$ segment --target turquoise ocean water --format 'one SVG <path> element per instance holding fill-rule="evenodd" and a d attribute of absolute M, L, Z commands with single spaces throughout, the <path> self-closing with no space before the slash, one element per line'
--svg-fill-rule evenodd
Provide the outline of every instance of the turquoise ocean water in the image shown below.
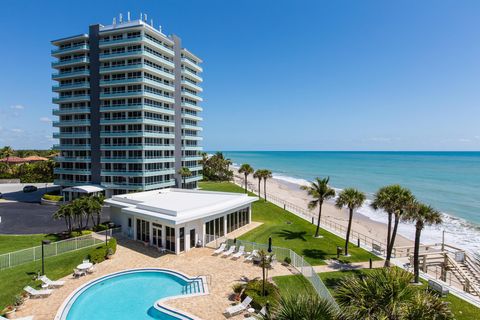
<path fill-rule="evenodd" d="M 236 164 L 248 163 L 255 168 L 266 168 L 271 170 L 276 178 L 293 183 L 300 184 L 317 177 L 329 176 L 331 186 L 335 188 L 355 187 L 365 192 L 370 198 L 379 187 L 390 184 L 400 184 L 411 189 L 418 199 L 433 206 L 444 214 L 444 225 L 440 228 L 431 228 L 425 232 L 425 239 L 431 241 L 440 241 L 438 230 L 446 229 L 448 241 L 464 245 L 476 250 L 480 249 L 480 152 L 327 152 L 239 151 L 231 151 L 223 153 Z M 366 205 L 359 212 L 377 221 L 384 221 L 384 214 L 372 210 Z M 404 226 L 401 231 L 407 236 L 413 236 L 408 226 Z"/>

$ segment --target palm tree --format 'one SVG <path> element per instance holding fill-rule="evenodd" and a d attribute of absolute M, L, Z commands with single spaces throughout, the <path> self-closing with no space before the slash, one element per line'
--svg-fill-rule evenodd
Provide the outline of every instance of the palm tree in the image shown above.
<path fill-rule="evenodd" d="M 335 190 L 328 186 L 329 181 L 329 177 L 321 179 L 317 177 L 309 186 L 301 186 L 300 189 L 307 191 L 308 195 L 313 198 L 308 205 L 309 209 L 315 209 L 318 205 L 319 209 L 318 218 L 316 231 L 314 236 L 317 238 L 319 237 L 320 221 L 321 219 L 323 202 L 335 196 Z"/>
<path fill-rule="evenodd" d="M 101 222 L 101 216 L 102 208 L 105 198 L 106 197 L 102 194 L 98 194 L 98 195 L 93 197 L 92 199 L 95 203 L 93 206 L 93 212 L 96 216 L 96 226 L 98 226 Z"/>
<path fill-rule="evenodd" d="M 337 319 L 337 315 L 338 313 L 331 303 L 314 292 L 310 292 L 305 294 L 290 293 L 281 295 L 280 298 L 269 313 L 261 319 L 270 320 L 296 320 L 300 319 L 305 320 L 333 320 Z"/>
<path fill-rule="evenodd" d="M 239 173 L 243 173 L 244 175 L 245 189 L 245 193 L 247 193 L 247 185 L 248 187 L 247 181 L 248 175 L 252 174 L 254 171 L 254 169 L 248 164 L 242 164 L 238 171 Z"/>
<path fill-rule="evenodd" d="M 405 220 L 415 222 L 415 226 L 416 230 L 415 234 L 414 255 L 414 282 L 419 284 L 419 252 L 421 233 L 425 225 L 437 225 L 442 223 L 442 218 L 440 213 L 436 210 L 430 206 L 420 203 L 417 201 L 413 201 L 406 212 L 403 218 Z"/>
<path fill-rule="evenodd" d="M 259 198 L 261 198 L 261 194 L 260 190 L 262 177 L 262 170 L 258 169 L 257 169 L 253 175 L 254 178 L 257 179 L 258 179 L 258 194 Z"/>
<path fill-rule="evenodd" d="M 260 250 L 258 253 L 260 260 L 259 266 L 262 268 L 262 295 L 265 296 L 265 284 L 266 280 L 268 277 L 268 270 L 271 266 L 271 264 L 273 260 L 273 255 L 269 254 L 263 250 Z"/>
<path fill-rule="evenodd" d="M 261 174 L 264 182 L 264 197 L 265 203 L 267 200 L 267 196 L 266 185 L 267 179 L 272 178 L 272 172 L 269 170 L 265 169 L 261 171 L 263 173 Z"/>
<path fill-rule="evenodd" d="M 345 255 L 348 256 L 348 247 L 354 210 L 362 206 L 366 198 L 365 194 L 362 192 L 353 188 L 347 188 L 342 190 L 339 195 L 336 201 L 336 206 L 340 209 L 345 206 L 349 209 L 349 220 L 347 230 L 345 245 Z"/>
<path fill-rule="evenodd" d="M 420 287 L 411 285 L 412 274 L 400 268 L 381 268 L 360 276 L 354 275 L 345 277 L 335 289 L 335 298 L 342 310 L 341 319 L 363 319 L 370 320 L 387 319 L 391 320 L 406 319 L 452 319 L 447 303 L 442 301 L 437 297 Z M 418 295 L 425 296 L 430 295 L 427 300 L 434 303 L 428 304 L 422 302 L 422 306 L 424 314 L 434 314 L 434 317 L 422 318 L 412 318 L 412 312 L 418 312 L 418 306 L 414 307 L 414 304 L 419 303 L 418 299 Z M 439 308 L 439 304 L 443 304 L 443 308 Z"/>
<path fill-rule="evenodd" d="M 387 245 L 387 249 L 385 262 L 385 266 L 390 266 L 390 262 L 399 223 L 404 212 L 408 205 L 413 201 L 414 197 L 411 192 L 411 191 L 398 185 L 390 185 L 379 189 L 375 195 L 371 206 L 376 210 L 380 208 L 387 212 L 388 216 Z M 392 229 L 392 218 L 394 218 L 393 227 L 393 232 Z"/>
<path fill-rule="evenodd" d="M 69 233 L 73 232 L 72 231 L 72 225 L 73 209 L 71 204 L 62 204 L 58 209 L 52 216 L 53 220 L 63 219 L 65 220 L 66 226 Z"/>
<path fill-rule="evenodd" d="M 183 167 L 179 169 L 178 173 L 181 177 L 183 182 L 183 184 L 182 188 L 185 188 L 186 182 L 186 178 L 187 178 L 192 176 L 192 173 L 188 167 Z"/>

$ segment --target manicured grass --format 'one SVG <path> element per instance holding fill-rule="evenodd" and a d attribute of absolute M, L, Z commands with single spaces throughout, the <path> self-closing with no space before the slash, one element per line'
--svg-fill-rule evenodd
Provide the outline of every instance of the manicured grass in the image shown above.
<path fill-rule="evenodd" d="M 444 300 L 450 302 L 450 307 L 455 316 L 456 320 L 465 320 L 476 319 L 480 313 L 480 309 L 473 305 L 457 297 L 450 293 Z M 354 275 L 360 275 L 369 273 L 373 270 L 367 269 L 362 269 L 360 270 L 340 271 L 328 272 L 320 273 L 319 275 L 322 280 L 329 290 L 333 293 L 334 289 L 338 284 L 341 279 L 347 276 Z M 424 287 L 426 287 L 425 281 L 421 281 L 424 282 Z"/>
<path fill-rule="evenodd" d="M 273 246 L 289 248 L 305 258 L 310 264 L 315 265 L 325 264 L 324 260 L 329 259 L 336 258 L 336 254 L 337 246 L 344 247 L 345 240 L 323 229 L 319 230 L 323 238 L 314 238 L 316 226 L 305 220 L 269 202 L 259 200 L 252 204 L 252 220 L 262 222 L 262 225 L 240 237 L 238 239 L 260 243 L 268 243 L 268 238 L 272 237 Z M 341 256 L 339 259 L 345 262 L 357 262 L 380 259 L 367 251 L 350 244 L 349 249 L 350 258 Z M 200 187 L 204 190 L 231 192 L 243 192 L 245 190 L 232 183 L 224 182 L 201 182 Z"/>
<path fill-rule="evenodd" d="M 52 241 L 57 241 L 58 237 L 54 235 L 32 234 L 34 235 L 0 235 L 0 254 L 2 254 L 19 250 L 41 245 L 41 241 L 44 239 L 48 239 Z"/>
<path fill-rule="evenodd" d="M 41 283 L 32 279 L 41 271 L 41 260 L 20 265 L 16 267 L 0 271 L 0 312 L 6 306 L 13 303 L 15 295 L 22 293 L 23 289 L 26 285 L 37 286 Z M 48 277 L 53 280 L 58 279 L 71 274 L 76 266 L 81 263 L 83 259 L 87 257 L 97 246 L 83 249 L 67 253 L 55 257 L 45 258 L 45 272 Z"/>
<path fill-rule="evenodd" d="M 288 294 L 293 294 L 291 295 L 302 293 L 309 293 L 316 294 L 315 290 L 307 279 L 302 275 L 298 274 L 294 275 L 281 276 L 273 277 L 273 280 L 279 289 L 281 294 L 281 295 Z"/>

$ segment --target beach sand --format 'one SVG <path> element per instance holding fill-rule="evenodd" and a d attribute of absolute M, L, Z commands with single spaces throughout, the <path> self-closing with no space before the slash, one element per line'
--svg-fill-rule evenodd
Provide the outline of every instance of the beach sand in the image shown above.
<path fill-rule="evenodd" d="M 272 178 L 267 180 L 267 193 L 275 196 L 285 201 L 293 204 L 303 209 L 311 212 L 314 217 L 318 217 L 318 208 L 312 211 L 308 210 L 308 203 L 310 199 L 306 192 L 300 189 L 299 185 L 287 182 L 279 179 Z M 352 225 L 352 230 L 367 236 L 385 244 L 388 229 L 386 224 L 380 222 L 374 221 L 367 217 L 359 213 L 354 213 Z M 341 210 L 335 207 L 331 201 L 323 204 L 322 215 L 322 222 L 324 217 L 343 226 L 347 226 L 348 222 L 348 212 L 345 208 Z M 413 246 L 414 242 L 401 235 L 397 234 L 395 241 L 395 247 L 409 246 Z M 258 190 L 258 180 L 253 178 L 251 174 L 247 179 L 249 188 L 250 189 Z M 239 174 L 235 168 L 231 168 L 234 170 L 234 176 L 235 182 L 244 185 L 243 178 L 243 174 Z M 263 179 L 261 185 L 262 198 L 264 193 L 263 186 Z"/>

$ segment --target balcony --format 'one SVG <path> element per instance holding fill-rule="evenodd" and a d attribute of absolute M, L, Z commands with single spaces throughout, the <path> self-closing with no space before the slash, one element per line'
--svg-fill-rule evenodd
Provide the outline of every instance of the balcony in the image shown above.
<path fill-rule="evenodd" d="M 123 92 L 105 93 L 101 93 L 100 96 L 101 99 L 105 99 L 118 98 L 126 97 L 126 98 L 134 96 L 136 97 L 140 97 L 141 96 L 153 99 L 159 100 L 163 102 L 170 103 L 174 103 L 174 99 L 172 96 L 168 96 L 150 92 L 148 91 L 142 90 L 138 90 L 140 91 L 127 91 Z"/>
<path fill-rule="evenodd" d="M 191 135 L 182 135 L 182 139 L 184 140 L 201 141 L 203 140 L 203 137 L 199 136 Z"/>
<path fill-rule="evenodd" d="M 162 169 L 160 170 L 154 170 L 134 171 L 130 171 L 106 170 L 102 170 L 101 173 L 102 176 L 131 176 L 140 177 L 153 176 L 164 175 L 175 174 L 175 170 L 173 169 Z"/>
<path fill-rule="evenodd" d="M 174 51 L 171 49 L 150 39 L 146 37 L 143 37 L 142 41 L 153 46 L 156 49 L 163 51 L 163 53 L 173 56 L 174 56 Z"/>
<path fill-rule="evenodd" d="M 181 58 L 182 64 L 183 62 L 186 66 L 187 65 L 198 72 L 203 72 L 203 68 L 201 67 L 195 62 L 191 59 L 186 57 L 182 57 L 184 58 Z"/>
<path fill-rule="evenodd" d="M 80 107 L 78 108 L 67 108 L 53 109 L 52 112 L 53 115 L 57 115 L 76 114 L 81 114 L 90 113 L 90 108 L 88 107 Z"/>
<path fill-rule="evenodd" d="M 82 186 L 91 184 L 91 181 L 78 181 L 62 179 L 55 179 L 54 182 L 55 185 L 66 186 Z"/>
<path fill-rule="evenodd" d="M 55 144 L 54 146 L 53 144 L 53 149 L 58 150 L 90 150 L 91 148 L 90 144 Z"/>
<path fill-rule="evenodd" d="M 172 187 L 176 185 L 176 183 L 174 179 L 163 182 L 161 182 L 151 183 L 145 184 L 145 190 L 150 190 L 157 189 L 161 188 Z"/>
<path fill-rule="evenodd" d="M 138 57 L 143 55 L 145 51 L 141 50 L 131 50 L 133 51 L 128 51 L 116 53 L 100 54 L 99 56 L 99 60 L 101 61 L 105 61 L 122 57 Z"/>
<path fill-rule="evenodd" d="M 200 76 L 192 72 L 185 68 L 183 68 L 182 71 L 183 75 L 188 77 L 197 82 L 201 82 L 204 80 Z"/>
<path fill-rule="evenodd" d="M 123 132 L 125 131 L 117 132 L 109 132 L 103 131 L 99 133 L 101 137 L 150 137 L 159 138 L 174 139 L 175 136 L 173 132 L 171 133 L 156 132 L 142 131 L 133 131 Z"/>
<path fill-rule="evenodd" d="M 186 167 L 191 171 L 193 172 L 195 171 L 199 171 L 203 170 L 203 166 L 199 165 L 195 166 L 190 166 Z"/>
<path fill-rule="evenodd" d="M 76 83 L 68 84 L 63 84 L 52 86 L 52 90 L 55 92 L 65 91 L 69 90 L 82 89 L 90 89 L 90 85 L 89 82 L 80 82 Z"/>
<path fill-rule="evenodd" d="M 161 77 L 168 79 L 172 81 L 175 79 L 175 75 L 172 73 L 168 72 L 164 70 L 161 70 L 157 68 L 144 64 L 143 69 L 147 71 L 151 72 Z"/>
<path fill-rule="evenodd" d="M 79 58 L 66 60 L 54 62 L 51 64 L 53 68 L 63 67 L 72 65 L 81 64 L 88 64 L 89 62 L 89 58 L 87 57 L 81 57 L 83 58 Z"/>
<path fill-rule="evenodd" d="M 101 163 L 174 163 L 175 161 L 175 157 L 168 157 L 146 158 L 136 158 L 116 157 L 112 158 L 102 157 L 101 159 Z"/>
<path fill-rule="evenodd" d="M 65 168 L 54 168 L 54 174 L 70 174 L 85 175 L 89 175 L 91 174 L 91 170 L 89 169 L 83 169 Z"/>
<path fill-rule="evenodd" d="M 89 46 L 86 44 L 80 44 L 82 45 L 73 46 L 65 48 L 60 48 L 51 50 L 51 54 L 54 56 L 58 56 L 59 55 L 81 51 L 86 52 L 84 51 L 89 51 Z"/>
<path fill-rule="evenodd" d="M 90 124 L 90 120 L 88 119 L 84 120 L 66 120 L 54 121 L 53 124 L 54 127 L 71 126 L 89 126 Z"/>
<path fill-rule="evenodd" d="M 201 87 L 194 83 L 190 81 L 186 80 L 181 80 L 181 84 L 189 88 L 198 92 L 202 92 L 204 90 Z"/>
<path fill-rule="evenodd" d="M 184 129 L 192 130 L 201 131 L 203 130 L 203 128 L 199 126 L 184 124 L 182 124 L 181 128 Z"/>
<path fill-rule="evenodd" d="M 182 94 L 184 97 L 188 97 L 189 98 L 200 102 L 203 101 L 203 98 L 195 94 L 193 94 L 187 91 L 183 90 L 182 89 Z"/>
<path fill-rule="evenodd" d="M 111 67 L 100 67 L 99 72 L 101 74 L 103 74 L 113 72 L 117 72 L 135 70 L 139 70 L 143 68 L 145 66 L 141 63 L 137 63 L 139 64 L 123 65 L 122 65 Z"/>
<path fill-rule="evenodd" d="M 172 68 L 172 70 L 175 66 L 173 62 L 164 58 L 164 57 L 158 55 L 148 51 L 144 50 L 143 49 L 143 54 L 144 56 L 154 60 L 154 61 L 159 63 L 166 67 Z"/>
<path fill-rule="evenodd" d="M 148 124 L 165 126 L 170 127 L 174 127 L 174 121 L 149 118 L 116 118 L 112 119 L 100 119 L 100 124 L 102 125 L 113 124 L 124 124 L 122 123 L 129 124 L 135 123 L 142 124 Z"/>
<path fill-rule="evenodd" d="M 203 118 L 199 116 L 191 114 L 192 113 L 182 112 L 182 116 L 183 118 L 192 120 L 197 121 L 203 121 Z"/>
<path fill-rule="evenodd" d="M 100 40 L 99 42 L 99 46 L 100 48 L 104 48 L 116 45 L 123 44 L 129 44 L 133 43 L 140 42 L 145 38 L 141 36 L 136 36 L 138 37 L 125 38 L 114 40 Z"/>
<path fill-rule="evenodd" d="M 52 102 L 57 104 L 62 103 L 70 102 L 85 101 L 89 101 L 90 99 L 90 95 L 74 95 L 70 96 L 66 96 L 54 98 L 52 98 Z"/>
<path fill-rule="evenodd" d="M 203 157 L 201 156 L 185 156 L 187 157 L 182 157 L 182 161 L 199 161 L 203 160 Z"/>
<path fill-rule="evenodd" d="M 82 76 L 88 76 L 90 75 L 89 70 L 81 70 L 79 71 L 75 71 L 60 73 L 56 73 L 52 74 L 52 79 L 54 80 L 58 80 L 72 78 Z"/>
<path fill-rule="evenodd" d="M 173 180 L 162 181 L 164 182 L 146 183 L 139 183 L 117 182 L 102 182 L 101 185 L 106 188 L 115 189 L 141 190 L 151 190 L 155 189 L 175 186 L 175 180 L 171 179 Z"/>
<path fill-rule="evenodd" d="M 52 137 L 57 139 L 60 138 L 90 138 L 91 136 L 90 132 L 54 132 Z"/>
<path fill-rule="evenodd" d="M 188 183 L 192 182 L 199 181 L 203 180 L 203 175 L 195 175 L 197 176 L 192 176 L 185 179 L 185 182 Z"/>
<path fill-rule="evenodd" d="M 174 115 L 175 113 L 173 109 L 153 106 L 143 104 L 139 104 L 137 105 L 125 105 L 105 106 L 101 106 L 100 109 L 101 112 L 122 111 L 129 111 L 142 110 L 149 111 L 166 114 L 169 115 Z"/>
<path fill-rule="evenodd" d="M 59 156 L 54 158 L 54 160 L 57 162 L 91 162 L 91 158 L 89 157 L 65 157 Z"/>
<path fill-rule="evenodd" d="M 189 151 L 202 151 L 203 149 L 203 147 L 201 146 L 182 146 L 182 150 Z"/>
<path fill-rule="evenodd" d="M 189 102 L 188 102 L 185 101 L 181 103 L 181 106 L 186 108 L 190 108 L 191 109 L 199 112 L 203 111 L 203 108 L 201 106 L 193 104 Z"/>
<path fill-rule="evenodd" d="M 102 144 L 101 147 L 102 150 L 172 150 L 176 149 L 174 144 L 165 145 L 167 144 L 155 145 L 108 145 Z"/>

